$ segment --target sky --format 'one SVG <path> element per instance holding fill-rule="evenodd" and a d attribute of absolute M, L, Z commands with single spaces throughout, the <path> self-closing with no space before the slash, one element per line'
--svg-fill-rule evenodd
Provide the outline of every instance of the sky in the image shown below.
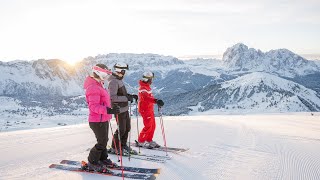
<path fill-rule="evenodd" d="M 86 57 L 110 53 L 153 53 L 178 57 L 218 55 L 222 55 L 227 48 L 237 43 L 243 43 L 250 47 L 266 51 L 273 49 L 286 48 L 298 54 L 320 54 L 320 0 L 223 0 L 96 0 L 0 0 L 0 61 L 47 59 L 57 58 L 71 62 L 79 61 Z"/>

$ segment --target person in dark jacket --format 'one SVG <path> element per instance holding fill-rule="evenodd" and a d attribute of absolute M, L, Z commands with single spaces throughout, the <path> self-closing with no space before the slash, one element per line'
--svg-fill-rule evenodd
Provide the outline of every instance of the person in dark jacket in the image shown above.
<path fill-rule="evenodd" d="M 132 103 L 134 98 L 137 102 L 138 97 L 139 96 L 135 95 L 128 94 L 126 88 L 124 84 L 123 79 L 127 70 L 129 69 L 127 64 L 123 63 L 116 63 L 114 66 L 115 75 L 110 76 L 108 79 L 109 86 L 108 84 L 112 104 L 120 106 L 120 114 L 117 115 L 118 124 L 120 128 L 116 130 L 113 136 L 114 140 L 112 142 L 112 151 L 120 153 L 120 149 L 119 140 L 120 142 L 121 140 L 121 151 L 124 153 L 131 153 L 135 154 L 136 152 L 131 149 L 127 144 L 128 136 L 131 129 L 131 124 L 130 120 L 131 120 L 128 110 L 129 110 L 129 106 L 128 100 Z M 120 141 L 119 139 L 119 135 L 120 137 Z"/>

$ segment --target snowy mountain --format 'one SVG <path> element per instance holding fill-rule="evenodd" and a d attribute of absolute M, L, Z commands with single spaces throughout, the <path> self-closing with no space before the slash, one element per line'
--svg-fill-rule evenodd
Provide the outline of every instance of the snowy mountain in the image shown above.
<path fill-rule="evenodd" d="M 184 64 L 183 61 L 171 56 L 165 56 L 154 54 L 138 54 L 124 53 L 120 54 L 114 53 L 109 53 L 111 54 L 103 55 L 98 55 L 94 57 L 89 57 L 84 59 L 84 61 L 93 62 L 102 62 L 111 66 L 118 62 L 125 62 L 125 63 L 129 64 L 129 69 L 134 70 L 140 70 L 146 67 L 150 68 L 153 67 L 162 67 L 164 68 L 169 66 L 180 65 Z"/>
<path fill-rule="evenodd" d="M 82 89 L 80 85 L 80 79 L 84 77 L 84 76 L 80 74 L 76 67 L 72 67 L 63 61 L 59 60 L 39 60 L 35 61 L 30 62 L 26 61 L 0 62 L 0 70 L 1 74 L 0 79 L 0 95 L 7 96 L 16 96 L 39 95 L 60 95 L 65 96 L 79 94 L 79 95 L 83 93 Z"/>
<path fill-rule="evenodd" d="M 95 57 L 88 57 L 82 61 L 89 67 L 95 64 L 99 63 L 103 63 L 107 65 L 112 68 L 115 63 L 119 62 L 123 62 L 129 64 L 129 69 L 125 78 L 125 81 L 128 85 L 129 92 L 137 93 L 138 86 L 138 82 L 142 75 L 144 71 L 151 71 L 155 73 L 155 78 L 153 83 L 154 87 L 154 93 L 159 94 L 160 92 L 163 96 L 182 93 L 197 89 L 197 88 L 209 85 L 215 83 L 215 77 L 211 77 L 212 73 L 208 74 L 193 68 L 187 64 L 183 61 L 178 59 L 171 56 L 165 56 L 153 54 L 117 54 L 113 53 L 111 54 L 103 55 L 99 55 Z"/>
<path fill-rule="evenodd" d="M 239 113 L 275 112 L 287 112 L 310 111 L 320 111 L 320 95 L 315 91 L 309 89 L 301 85 L 268 73 L 254 72 L 239 77 L 219 84 L 209 86 L 205 88 L 194 91 L 181 94 L 168 98 L 168 103 L 166 109 L 167 114 L 174 115 L 183 114 L 187 114 L 191 111 L 198 112 L 202 112 L 211 110 L 211 112 L 216 113 L 222 112 Z"/>
<path fill-rule="evenodd" d="M 320 64 L 316 61 L 309 61 L 285 49 L 275 50 L 264 53 L 242 44 L 235 44 L 225 52 L 222 60 L 212 59 L 194 59 L 183 61 L 171 56 L 165 56 L 153 54 L 118 54 L 114 53 L 92 57 L 88 57 L 73 66 L 57 59 L 45 60 L 0 62 L 0 96 L 14 98 L 20 105 L 14 109 L 6 109 L 10 112 L 25 109 L 33 113 L 30 109 L 41 109 L 50 115 L 72 113 L 78 109 L 85 108 L 84 91 L 82 87 L 84 79 L 91 71 L 91 67 L 98 63 L 104 63 L 111 69 L 116 62 L 126 62 L 129 66 L 125 79 L 129 93 L 137 93 L 138 81 L 145 70 L 152 70 L 155 74 L 153 86 L 154 97 L 163 99 L 166 103 L 167 113 L 176 115 L 189 112 L 190 106 L 194 107 L 198 106 L 203 111 L 215 110 L 233 112 L 238 112 L 233 109 L 245 109 L 249 112 L 263 111 L 272 101 L 261 94 L 253 100 L 244 93 L 241 100 L 242 104 L 238 104 L 236 99 L 229 103 L 230 98 L 217 100 L 214 96 L 222 98 L 230 94 L 235 87 L 227 87 L 226 83 L 232 82 L 240 88 L 243 84 L 243 78 L 251 79 L 245 84 L 260 88 L 256 83 L 261 81 L 262 77 L 267 78 L 263 82 L 270 82 L 273 78 L 282 79 L 274 82 L 280 87 L 274 87 L 267 83 L 268 89 L 267 95 L 275 99 L 272 104 L 283 104 L 283 99 L 276 96 L 284 96 L 283 92 L 278 93 L 283 82 L 295 84 L 320 95 Z M 298 95 L 301 99 L 311 99 L 315 101 L 288 99 L 288 105 L 268 107 L 269 111 L 319 111 L 319 104 L 314 98 Z M 291 88 L 284 88 L 286 93 L 291 95 L 286 97 L 292 98 L 291 94 L 296 94 Z M 305 109 L 305 104 L 310 102 L 312 104 Z M 257 79 L 248 78 L 253 76 Z M 251 103 L 258 103 L 256 106 Z M 298 107 L 295 106 L 298 101 Z"/>
<path fill-rule="evenodd" d="M 298 75 L 306 75 L 314 73 L 320 71 L 320 67 L 317 62 L 309 61 L 294 53 L 286 49 L 273 50 L 263 53 L 262 51 L 247 47 L 246 45 L 239 43 L 227 49 L 223 56 L 223 63 L 228 69 L 230 71 L 257 72 L 255 71 L 266 72 L 276 74 L 281 76 L 290 77 L 294 77 Z"/>

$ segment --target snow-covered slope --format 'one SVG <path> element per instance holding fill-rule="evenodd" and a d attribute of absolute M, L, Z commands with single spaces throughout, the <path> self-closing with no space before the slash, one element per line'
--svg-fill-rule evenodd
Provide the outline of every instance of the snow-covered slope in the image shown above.
<path fill-rule="evenodd" d="M 163 164 L 133 159 L 123 158 L 124 165 L 131 166 L 154 168 L 162 168 L 157 180 L 193 180 L 224 179 L 228 180 L 239 179 L 302 179 L 315 180 L 320 178 L 320 158 L 319 154 L 320 146 L 320 127 L 319 114 L 312 115 L 304 113 L 300 114 L 233 116 L 187 116 L 175 117 L 165 116 L 164 120 L 167 144 L 171 146 L 191 148 L 188 152 L 177 155 L 168 153 L 174 158 Z M 0 179 L 61 179 L 76 180 L 80 179 L 91 180 L 106 179 L 117 180 L 121 178 L 103 176 L 58 170 L 47 168 L 52 163 L 58 163 L 63 159 L 86 160 L 88 155 L 87 149 L 95 145 L 95 138 L 88 124 L 70 126 L 0 133 Z M 155 140 L 163 145 L 161 131 L 159 127 L 155 133 Z M 142 150 L 142 153 L 154 153 L 165 156 L 165 152 L 155 152 L 151 150 Z M 133 141 L 136 136 L 136 123 L 132 121 L 134 127 L 131 136 Z M 109 155 L 113 161 L 117 160 L 116 156 Z M 115 129 L 114 118 L 112 124 Z"/>

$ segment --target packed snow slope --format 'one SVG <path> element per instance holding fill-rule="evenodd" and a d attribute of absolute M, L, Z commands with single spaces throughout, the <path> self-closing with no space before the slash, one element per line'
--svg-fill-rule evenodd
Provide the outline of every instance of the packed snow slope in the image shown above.
<path fill-rule="evenodd" d="M 298 113 L 294 114 L 252 115 L 221 115 L 164 117 L 167 142 L 168 146 L 189 147 L 190 151 L 177 155 L 172 153 L 173 159 L 162 164 L 132 159 L 124 158 L 124 164 L 128 166 L 146 167 L 153 168 L 157 167 L 161 168 L 161 174 L 156 178 L 161 180 L 181 179 L 185 180 L 206 179 L 282 179 L 320 179 L 320 113 Z M 93 146 L 95 142 L 95 138 L 88 125 L 82 124 L 59 127 L 4 132 L 0 133 L 0 179 L 119 179 L 121 178 L 56 170 L 47 168 L 52 163 L 58 163 L 63 159 L 86 160 L 88 153 L 87 149 Z M 133 118 L 131 139 L 136 139 L 136 119 Z M 155 135 L 155 140 L 162 143 L 162 139 L 159 123 Z M 143 153 L 155 153 L 165 155 L 165 153 L 148 150 L 143 150 Z M 111 156 L 112 160 L 116 160 L 116 156 Z M 116 124 L 112 121 L 114 129 Z"/>

